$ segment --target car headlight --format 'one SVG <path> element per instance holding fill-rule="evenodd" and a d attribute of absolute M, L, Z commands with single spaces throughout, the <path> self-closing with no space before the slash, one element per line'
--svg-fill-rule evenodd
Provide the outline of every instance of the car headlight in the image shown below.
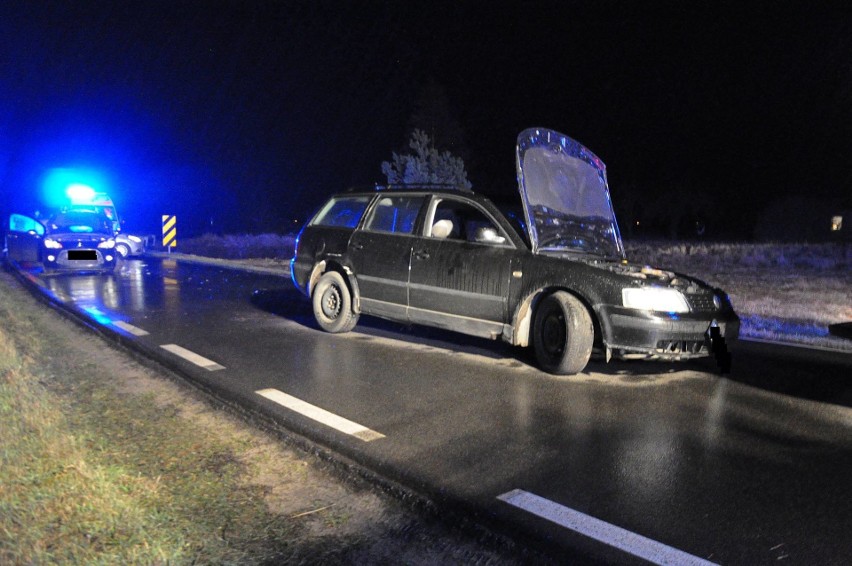
<path fill-rule="evenodd" d="M 110 249 L 115 247 L 115 240 L 111 239 L 99 243 L 97 247 L 101 249 Z"/>
<path fill-rule="evenodd" d="M 141 243 L 142 241 L 142 239 L 136 236 L 132 235 L 127 235 L 128 239 L 136 243 Z"/>
<path fill-rule="evenodd" d="M 43 241 L 45 247 L 51 249 L 60 249 L 62 248 L 62 244 L 58 241 L 50 238 L 45 238 Z"/>
<path fill-rule="evenodd" d="M 674 313 L 682 313 L 690 311 L 689 305 L 681 292 L 675 289 L 655 287 L 640 287 L 638 288 L 626 288 L 622 289 L 622 295 L 623 305 L 628 308 Z"/>

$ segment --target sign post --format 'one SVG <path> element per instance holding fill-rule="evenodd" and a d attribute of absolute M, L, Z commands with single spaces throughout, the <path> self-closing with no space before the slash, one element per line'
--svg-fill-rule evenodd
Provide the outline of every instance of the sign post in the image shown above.
<path fill-rule="evenodd" d="M 170 254 L 171 248 L 178 246 L 176 237 L 177 233 L 176 222 L 176 215 L 162 215 L 162 244 Z"/>

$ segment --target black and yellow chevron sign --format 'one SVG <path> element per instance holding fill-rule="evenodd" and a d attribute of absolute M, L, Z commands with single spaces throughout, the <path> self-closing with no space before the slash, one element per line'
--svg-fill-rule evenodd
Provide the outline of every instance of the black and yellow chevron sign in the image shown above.
<path fill-rule="evenodd" d="M 163 247 L 176 247 L 177 243 L 176 234 L 177 236 L 176 219 L 176 215 L 162 215 L 162 230 L 163 238 L 162 243 Z"/>

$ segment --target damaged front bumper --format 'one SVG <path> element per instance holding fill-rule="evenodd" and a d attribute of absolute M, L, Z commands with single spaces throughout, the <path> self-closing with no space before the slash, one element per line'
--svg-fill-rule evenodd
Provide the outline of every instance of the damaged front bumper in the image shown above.
<path fill-rule="evenodd" d="M 598 318 L 601 322 L 601 331 L 608 358 L 612 355 L 623 358 L 635 357 L 674 360 L 709 356 L 713 354 L 710 329 L 717 326 L 720 335 L 728 343 L 736 340 L 739 334 L 740 320 L 733 311 L 713 313 L 668 313 L 630 309 L 618 306 L 603 306 L 598 309 Z"/>

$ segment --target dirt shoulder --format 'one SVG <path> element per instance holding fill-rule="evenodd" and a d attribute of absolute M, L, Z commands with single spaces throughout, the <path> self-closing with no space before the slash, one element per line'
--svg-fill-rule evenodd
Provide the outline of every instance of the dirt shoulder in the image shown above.
<path fill-rule="evenodd" d="M 0 562 L 15 563 L 73 560 L 104 562 L 118 560 L 141 563 L 297 563 L 514 564 L 531 559 L 527 554 L 455 529 L 430 515 L 423 516 L 360 480 L 341 477 L 340 471 L 272 434 L 253 427 L 231 413 L 215 408 L 198 392 L 142 364 L 35 300 L 5 271 L 0 271 L 0 339 L 14 361 L 2 368 L 3 387 L 20 386 L 45 403 L 43 410 L 62 438 L 62 455 L 52 454 L 40 445 L 34 450 L 25 442 L 27 434 L 45 436 L 25 422 L 16 430 L 8 426 L 0 436 L 4 446 L 16 445 L 19 452 L 5 451 L 3 466 L 16 465 L 15 477 L 33 477 L 30 492 L 12 477 L 0 494 L 5 519 L 0 519 Z M 49 515 L 67 513 L 56 509 L 34 513 L 47 482 L 56 490 L 56 475 L 38 470 L 74 468 L 104 481 L 116 508 L 133 510 L 134 521 L 126 517 L 131 511 L 119 511 L 123 528 L 116 532 L 113 520 L 103 520 L 111 508 L 78 510 L 50 521 Z M 63 499 L 61 485 L 51 498 Z M 22 403 L 16 414 L 30 410 Z M 56 463 L 36 465 L 53 457 Z M 144 553 L 156 545 L 156 553 Z"/>

